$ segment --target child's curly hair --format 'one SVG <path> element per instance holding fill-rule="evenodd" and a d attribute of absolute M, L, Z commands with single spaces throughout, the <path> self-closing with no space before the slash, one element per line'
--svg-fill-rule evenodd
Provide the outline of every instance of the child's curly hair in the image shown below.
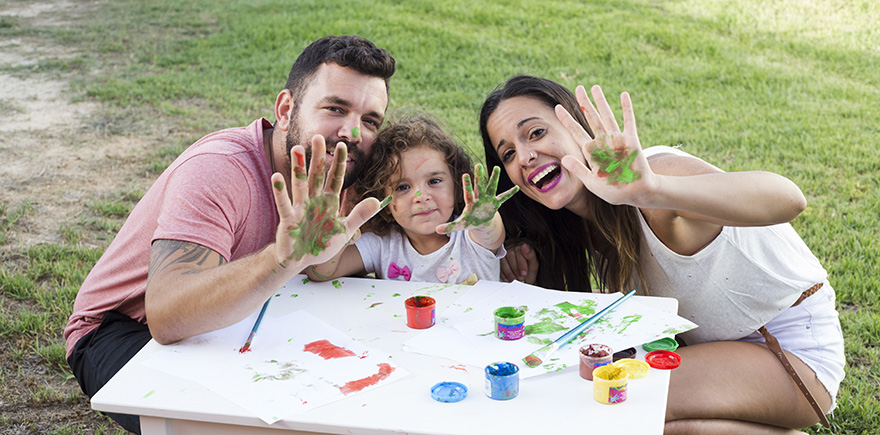
<path fill-rule="evenodd" d="M 455 200 L 453 216 L 460 215 L 464 207 L 461 176 L 467 172 L 473 179 L 473 166 L 471 157 L 463 147 L 434 120 L 424 115 L 415 115 L 392 123 L 379 133 L 369 155 L 364 172 L 352 185 L 356 198 L 362 199 L 373 197 L 381 200 L 385 198 L 390 185 L 394 178 L 400 175 L 400 163 L 402 152 L 424 146 L 439 151 L 446 156 L 446 161 L 453 176 Z M 381 236 L 387 235 L 391 228 L 398 225 L 387 207 L 371 219 L 363 228 Z"/>

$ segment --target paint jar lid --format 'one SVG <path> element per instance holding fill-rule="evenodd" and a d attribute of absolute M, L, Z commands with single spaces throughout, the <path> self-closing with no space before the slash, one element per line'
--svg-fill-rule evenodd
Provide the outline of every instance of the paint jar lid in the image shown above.
<path fill-rule="evenodd" d="M 647 376 L 650 368 L 648 363 L 644 361 L 633 359 L 622 359 L 612 364 L 626 371 L 629 375 L 629 379 L 638 379 Z"/>
<path fill-rule="evenodd" d="M 657 350 L 647 353 L 645 356 L 645 360 L 651 367 L 659 369 L 673 369 L 678 367 L 681 362 L 681 356 L 674 352 L 663 350 Z"/>
<path fill-rule="evenodd" d="M 674 339 L 669 337 L 665 337 L 651 342 L 645 343 L 642 346 L 645 351 L 648 352 L 659 350 L 675 351 L 678 347 L 678 342 Z"/>
<path fill-rule="evenodd" d="M 440 402 L 445 402 L 449 403 L 461 401 L 467 397 L 467 387 L 459 382 L 449 382 L 446 381 L 435 384 L 431 389 L 432 398 Z"/>
<path fill-rule="evenodd" d="M 613 353 L 613 361 L 617 361 L 623 359 L 629 359 L 634 358 L 636 354 L 636 349 L 633 347 L 632 347 Z"/>

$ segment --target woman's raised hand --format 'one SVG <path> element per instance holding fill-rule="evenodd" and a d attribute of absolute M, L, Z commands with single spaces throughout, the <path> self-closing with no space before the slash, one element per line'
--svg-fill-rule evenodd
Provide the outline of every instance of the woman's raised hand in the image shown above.
<path fill-rule="evenodd" d="M 598 110 L 590 100 L 583 86 L 577 86 L 575 94 L 590 127 L 596 136 L 592 139 L 582 126 L 560 105 L 555 108 L 557 116 L 575 140 L 581 147 L 588 166 L 576 157 L 567 156 L 562 159 L 563 166 L 581 181 L 595 195 L 612 204 L 642 205 L 647 197 L 656 190 L 659 180 L 651 170 L 643 153 L 637 133 L 635 120 L 629 95 L 625 92 L 621 94 L 621 103 L 624 120 L 624 131 L 620 130 L 613 113 L 600 87 L 596 85 L 590 88 Z"/>

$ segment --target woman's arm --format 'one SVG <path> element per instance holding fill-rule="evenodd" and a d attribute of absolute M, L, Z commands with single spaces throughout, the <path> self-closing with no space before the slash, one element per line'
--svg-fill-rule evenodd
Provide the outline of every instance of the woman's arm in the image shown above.
<path fill-rule="evenodd" d="M 763 171 L 723 172 L 696 158 L 666 154 L 658 154 L 649 160 L 651 170 L 658 174 L 659 183 L 656 190 L 637 206 L 646 209 L 663 209 L 676 211 L 675 216 L 731 226 L 761 226 L 789 222 L 799 215 L 806 208 L 806 200 L 800 189 L 790 180 L 777 174 Z"/>
<path fill-rule="evenodd" d="M 620 94 L 625 128 L 621 131 L 600 88 L 596 85 L 591 90 L 599 110 L 592 105 L 583 86 L 576 88 L 576 96 L 595 135 L 593 139 L 562 107 L 557 107 L 557 115 L 582 148 L 589 166 L 570 156 L 563 157 L 563 165 L 580 179 L 589 190 L 609 203 L 630 205 L 643 209 L 660 209 L 676 211 L 679 215 L 724 225 L 744 226 L 776 224 L 793 220 L 806 206 L 805 198 L 798 187 L 785 177 L 769 172 L 758 171 L 726 173 L 698 159 L 668 154 L 652 158 L 650 164 L 644 154 L 637 134 L 631 101 L 627 93 Z"/>

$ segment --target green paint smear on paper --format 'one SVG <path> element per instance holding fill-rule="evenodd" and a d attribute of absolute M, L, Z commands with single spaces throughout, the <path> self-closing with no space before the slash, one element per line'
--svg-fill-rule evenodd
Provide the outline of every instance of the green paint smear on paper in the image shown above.
<path fill-rule="evenodd" d="M 342 284 L 339 280 L 333 280 L 331 284 L 336 288 L 339 289 L 341 288 Z"/>
<path fill-rule="evenodd" d="M 617 152 L 607 146 L 604 148 L 598 148 L 593 151 L 591 155 L 592 159 L 599 163 L 599 171 L 598 176 L 603 177 L 608 177 L 607 184 L 620 183 L 629 183 L 638 180 L 641 176 L 640 172 L 633 170 L 629 168 L 638 153 L 637 149 L 630 155 L 626 150 Z"/>
<path fill-rule="evenodd" d="M 154 394 L 155 392 L 155 390 L 152 390 L 150 391 L 143 396 L 143 398 L 146 398 Z"/>
<path fill-rule="evenodd" d="M 316 256 L 329 247 L 329 241 L 331 237 L 344 232 L 344 225 L 337 215 L 339 197 L 334 195 L 324 194 L 314 197 L 306 202 L 306 217 L 300 228 L 289 230 L 289 236 L 296 241 L 293 252 L 290 257 L 296 260 L 300 260 L 306 255 Z"/>
<path fill-rule="evenodd" d="M 288 362 L 280 363 L 276 360 L 266 361 L 266 362 L 275 364 L 279 367 L 277 373 L 261 373 L 254 370 L 255 372 L 252 378 L 252 382 L 257 382 L 265 380 L 288 380 L 293 378 L 297 375 L 306 371 L 306 370 L 298 368 L 294 363 Z"/>
<path fill-rule="evenodd" d="M 565 326 L 552 322 L 542 321 L 542 322 L 530 324 L 525 326 L 525 335 L 540 334 L 549 334 L 560 331 L 567 330 Z"/>
<path fill-rule="evenodd" d="M 399 297 L 400 295 L 400 293 L 395 293 L 391 296 L 394 297 Z"/>
<path fill-rule="evenodd" d="M 290 296 L 291 298 L 295 298 L 298 297 L 298 294 L 291 294 Z"/>
<path fill-rule="evenodd" d="M 552 340 L 548 339 L 543 339 L 533 336 L 529 336 L 525 339 L 530 343 L 538 345 L 546 345 L 552 343 Z"/>
<path fill-rule="evenodd" d="M 637 322 L 642 318 L 642 315 L 635 314 L 633 315 L 625 316 L 620 320 L 622 320 L 621 324 L 622 328 L 616 331 L 618 334 L 622 335 L 628 327 Z"/>
<path fill-rule="evenodd" d="M 585 300 L 582 305 L 575 305 L 569 302 L 563 302 L 555 305 L 566 314 L 572 317 L 579 317 L 574 314 L 575 311 L 585 316 L 590 316 L 594 314 L 597 303 L 592 300 Z"/>
<path fill-rule="evenodd" d="M 561 321 L 567 318 L 575 318 L 583 322 L 589 316 L 595 313 L 596 302 L 588 299 L 583 301 L 579 306 L 569 302 L 563 302 L 553 305 L 560 311 L 550 308 L 545 308 L 538 311 L 536 315 L 539 321 L 538 322 L 526 325 L 524 333 L 527 336 L 534 334 L 549 334 L 570 329 L 563 325 Z"/>
<path fill-rule="evenodd" d="M 308 284 L 306 283 L 310 282 L 310 279 L 309 278 L 303 278 L 302 280 L 302 284 Z"/>

